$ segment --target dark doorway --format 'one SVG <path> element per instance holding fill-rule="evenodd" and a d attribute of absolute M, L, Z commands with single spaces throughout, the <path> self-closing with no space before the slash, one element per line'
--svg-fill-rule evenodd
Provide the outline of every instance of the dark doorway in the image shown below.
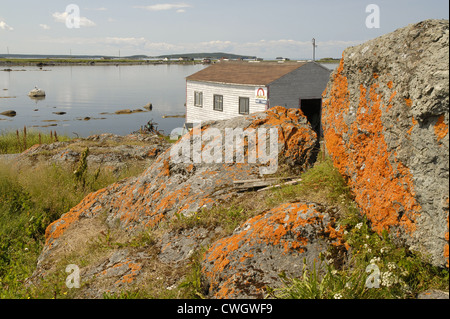
<path fill-rule="evenodd" d="M 300 108 L 306 117 L 312 128 L 316 132 L 317 136 L 317 141 L 314 147 L 310 160 L 310 164 L 313 165 L 315 162 L 320 151 L 320 141 L 323 135 L 322 131 L 321 122 L 321 115 L 322 99 L 300 99 Z"/>
<path fill-rule="evenodd" d="M 318 140 L 320 140 L 322 136 L 321 123 L 321 112 L 322 100 L 320 99 L 301 99 L 300 102 L 300 107 L 302 111 L 307 118 L 312 128 L 316 133 L 318 138 Z"/>

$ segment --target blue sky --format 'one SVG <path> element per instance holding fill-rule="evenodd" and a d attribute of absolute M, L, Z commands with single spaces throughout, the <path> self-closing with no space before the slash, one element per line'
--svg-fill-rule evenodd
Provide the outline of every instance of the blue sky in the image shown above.
<path fill-rule="evenodd" d="M 117 55 L 125 56 L 137 54 L 156 55 L 197 52 L 225 52 L 269 58 L 280 56 L 296 59 L 312 57 L 311 39 L 316 38 L 317 46 L 316 57 L 340 57 L 344 49 L 413 23 L 428 19 L 448 19 L 449 0 L 368 0 L 319 0 L 315 1 L 297 0 L 230 0 L 226 1 L 206 0 L 133 0 L 129 1 L 101 0 L 46 0 L 36 1 L 14 0 L 0 0 L 0 54 L 11 53 L 60 54 L 84 54 Z M 74 3 L 80 10 L 80 28 L 66 28 L 66 6 Z M 380 28 L 366 28 L 366 19 L 371 13 L 365 12 L 368 4 L 376 4 L 380 10 Z"/>

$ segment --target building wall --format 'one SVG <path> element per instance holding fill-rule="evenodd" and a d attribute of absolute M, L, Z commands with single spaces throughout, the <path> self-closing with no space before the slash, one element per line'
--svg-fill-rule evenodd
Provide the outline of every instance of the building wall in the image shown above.
<path fill-rule="evenodd" d="M 330 78 L 331 71 L 317 63 L 311 62 L 288 74 L 271 83 L 269 86 L 269 99 L 270 107 L 277 106 L 281 106 L 289 108 L 299 108 L 299 99 L 321 99 L 324 90 Z"/>
<path fill-rule="evenodd" d="M 259 87 L 255 86 L 239 85 L 212 83 L 192 81 L 187 81 L 186 88 L 186 122 L 189 123 L 196 121 L 221 120 L 239 116 L 239 97 L 249 97 L 249 113 L 265 111 L 266 107 L 265 104 L 260 104 L 256 103 L 255 90 Z M 214 94 L 223 95 L 223 111 L 217 111 L 213 109 L 213 98 Z M 194 106 L 194 92 L 197 91 L 203 92 L 203 107 Z"/>

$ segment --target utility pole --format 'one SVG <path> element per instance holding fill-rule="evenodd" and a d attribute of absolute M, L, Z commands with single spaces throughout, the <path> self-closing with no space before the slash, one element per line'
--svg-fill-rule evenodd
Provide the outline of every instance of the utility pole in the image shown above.
<path fill-rule="evenodd" d="M 315 61 L 315 51 L 316 47 L 317 47 L 315 38 L 312 39 L 313 51 L 313 61 Z"/>

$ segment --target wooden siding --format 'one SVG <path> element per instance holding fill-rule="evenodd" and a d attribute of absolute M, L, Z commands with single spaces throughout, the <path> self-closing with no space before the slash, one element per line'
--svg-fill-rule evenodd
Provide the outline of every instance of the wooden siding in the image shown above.
<path fill-rule="evenodd" d="M 257 86 L 236 85 L 191 81 L 187 81 L 186 86 L 186 122 L 191 123 L 194 121 L 199 121 L 220 120 L 227 119 L 242 115 L 239 114 L 239 97 L 249 97 L 249 112 L 252 113 L 264 111 L 266 107 L 265 104 L 257 104 L 255 100 L 255 91 Z M 217 111 L 213 109 L 213 96 L 216 95 L 223 95 L 223 111 Z M 194 92 L 196 91 L 203 92 L 203 107 L 194 106 Z"/>
<path fill-rule="evenodd" d="M 313 62 L 310 62 L 269 84 L 269 99 L 270 107 L 279 106 L 290 108 L 298 108 L 300 99 L 322 99 L 322 94 L 329 80 L 331 71 L 317 63 Z"/>

